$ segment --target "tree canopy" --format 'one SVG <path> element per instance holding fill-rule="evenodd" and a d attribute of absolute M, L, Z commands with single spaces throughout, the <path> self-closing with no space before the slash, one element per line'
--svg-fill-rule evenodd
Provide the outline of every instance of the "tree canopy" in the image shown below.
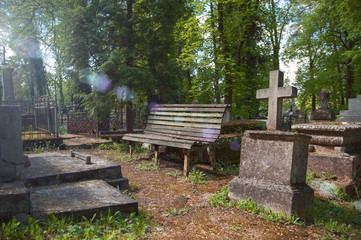
<path fill-rule="evenodd" d="M 101 118 L 122 107 L 127 107 L 130 112 L 134 104 L 140 108 L 152 102 L 167 103 L 190 103 L 195 100 L 201 103 L 231 103 L 234 118 L 251 118 L 259 115 L 260 103 L 255 97 L 256 90 L 267 87 L 269 71 L 279 69 L 282 63 L 297 64 L 298 69 L 294 83 L 299 89 L 298 106 L 307 113 L 316 108 L 318 95 L 323 87 L 331 92 L 331 107 L 337 111 L 347 108 L 348 99 L 361 93 L 361 2 L 357 0 L 302 0 L 298 1 L 254 0 L 250 1 L 240 0 L 69 0 L 2 0 L 0 4 L 0 45 L 13 54 L 5 60 L 15 68 L 14 77 L 17 98 L 29 99 L 43 95 L 57 96 L 61 107 L 73 104 L 79 106 L 90 114 Z M 1 54 L 1 63 L 5 54 Z"/>

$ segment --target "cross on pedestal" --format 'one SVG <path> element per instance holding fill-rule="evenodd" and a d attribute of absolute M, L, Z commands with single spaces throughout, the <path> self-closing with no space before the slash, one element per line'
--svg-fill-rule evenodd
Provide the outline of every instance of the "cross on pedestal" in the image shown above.
<path fill-rule="evenodd" d="M 267 130 L 280 130 L 282 121 L 282 102 L 284 98 L 293 98 L 297 97 L 297 88 L 289 86 L 290 87 L 283 87 L 283 72 L 278 70 L 270 71 L 270 81 L 268 89 L 263 89 L 257 90 L 256 94 L 256 98 L 261 100 L 264 99 L 268 99 L 268 113 Z"/>

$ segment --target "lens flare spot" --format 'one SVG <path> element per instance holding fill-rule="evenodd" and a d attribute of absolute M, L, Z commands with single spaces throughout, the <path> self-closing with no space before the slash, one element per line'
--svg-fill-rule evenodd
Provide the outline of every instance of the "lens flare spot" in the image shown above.
<path fill-rule="evenodd" d="M 239 141 L 235 140 L 234 140 L 230 142 L 229 145 L 230 149 L 234 151 L 236 151 L 240 150 L 240 145 Z"/>
<path fill-rule="evenodd" d="M 120 86 L 122 87 L 116 87 L 114 90 L 119 100 L 122 100 L 126 102 L 129 101 L 137 101 L 138 98 L 137 97 L 135 94 L 133 94 L 129 88 L 130 87 L 124 86 Z"/>
<path fill-rule="evenodd" d="M 103 73 L 97 73 L 99 74 L 95 74 L 93 78 L 91 80 L 92 84 L 94 88 L 94 90 L 103 92 L 107 92 L 110 88 L 112 84 L 110 79 Z"/>

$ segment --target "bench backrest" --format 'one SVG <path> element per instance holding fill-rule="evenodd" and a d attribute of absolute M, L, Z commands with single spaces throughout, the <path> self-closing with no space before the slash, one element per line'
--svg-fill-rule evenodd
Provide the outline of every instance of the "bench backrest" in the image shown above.
<path fill-rule="evenodd" d="M 216 141 L 220 133 L 222 120 L 226 109 L 230 106 L 226 104 L 166 104 L 162 105 L 155 105 L 151 110 L 148 119 L 147 126 L 145 130 L 145 133 L 169 136 L 182 139 L 193 140 L 200 143 L 211 143 Z"/>

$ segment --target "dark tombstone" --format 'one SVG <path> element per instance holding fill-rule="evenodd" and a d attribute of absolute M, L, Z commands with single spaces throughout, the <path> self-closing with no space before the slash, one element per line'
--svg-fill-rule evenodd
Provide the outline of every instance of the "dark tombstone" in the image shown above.
<path fill-rule="evenodd" d="M 335 112 L 332 109 L 328 108 L 329 98 L 329 92 L 325 88 L 321 90 L 319 97 L 319 105 L 320 105 L 319 109 L 318 109 L 311 113 L 311 119 L 314 121 L 320 122 L 321 121 L 334 121 L 336 118 Z"/>

